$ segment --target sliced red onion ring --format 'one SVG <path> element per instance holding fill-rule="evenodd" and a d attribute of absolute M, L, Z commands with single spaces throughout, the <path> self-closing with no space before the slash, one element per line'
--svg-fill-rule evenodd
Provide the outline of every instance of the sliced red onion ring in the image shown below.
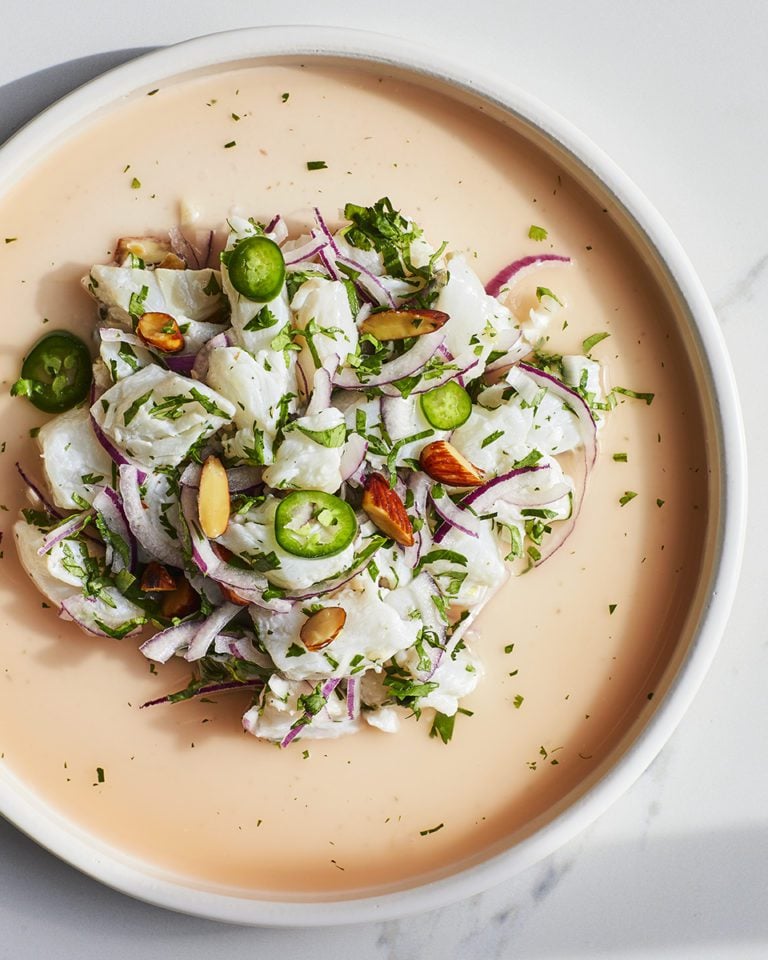
<path fill-rule="evenodd" d="M 183 224 L 171 228 L 168 232 L 173 252 L 185 262 L 189 268 L 197 270 L 203 269 L 208 264 L 213 240 L 213 230 L 196 227 L 190 224 Z"/>
<path fill-rule="evenodd" d="M 40 547 L 37 552 L 39 556 L 45 555 L 57 544 L 63 540 L 77 535 L 91 522 L 95 514 L 94 509 L 89 509 L 71 517 L 47 533 Z"/>
<path fill-rule="evenodd" d="M 411 512 L 417 517 L 422 518 L 426 517 L 427 502 L 432 482 L 426 474 L 420 471 L 415 471 L 408 477 L 407 486 L 412 492 L 414 498 Z M 406 562 L 413 569 L 424 554 L 428 551 L 432 544 L 432 536 L 427 523 L 424 523 L 420 530 L 414 532 L 414 545 L 404 548 L 403 552 Z"/>
<path fill-rule="evenodd" d="M 338 254 L 335 258 L 337 264 L 344 266 L 358 274 L 354 281 L 355 285 L 360 288 L 373 298 L 376 303 L 381 306 L 396 307 L 395 299 L 382 283 L 380 278 L 375 275 L 358 262 Z"/>
<path fill-rule="evenodd" d="M 15 466 L 23 481 L 34 498 L 42 504 L 48 514 L 55 518 L 61 518 L 64 514 L 49 502 L 40 489 L 29 477 L 21 466 L 19 462 L 15 462 Z"/>
<path fill-rule="evenodd" d="M 476 516 L 492 512 L 497 501 L 506 500 L 527 506 L 533 506 L 534 502 L 522 501 L 519 496 L 519 487 L 518 478 L 534 473 L 550 470 L 547 464 L 518 468 L 493 478 L 466 495 L 455 506 L 458 512 L 465 514 L 463 522 L 472 529 L 478 530 L 478 519 L 467 508 L 471 507 Z M 459 524 L 447 519 L 434 533 L 434 542 L 440 544 L 451 528 Z M 517 495 L 513 500 L 509 495 L 513 488 Z M 437 508 L 439 501 L 433 501 Z M 547 496 L 547 502 L 551 501 L 551 497 Z"/>
<path fill-rule="evenodd" d="M 271 238 L 277 245 L 282 245 L 288 237 L 289 233 L 287 225 L 279 213 L 269 223 L 265 229 L 265 234 Z"/>
<path fill-rule="evenodd" d="M 216 609 L 201 623 L 184 656 L 186 660 L 190 662 L 200 659 L 205 656 L 211 644 L 215 641 L 216 637 L 243 608 L 239 605 L 227 602 L 220 607 Z"/>
<path fill-rule="evenodd" d="M 315 206 L 314 212 L 320 232 L 325 236 L 328 245 L 336 256 L 340 256 L 340 252 L 333 235 L 326 223 L 319 209 Z"/>
<path fill-rule="evenodd" d="M 125 464 L 120 467 L 120 491 L 123 508 L 128 525 L 133 535 L 150 556 L 166 564 L 180 568 L 184 568 L 184 558 L 180 548 L 152 518 L 152 513 L 143 505 L 140 488 L 146 479 L 146 474 L 133 465 Z"/>
<path fill-rule="evenodd" d="M 122 502 L 116 491 L 107 485 L 97 493 L 92 502 L 93 507 L 102 517 L 107 527 L 127 545 L 129 552 L 129 559 L 127 565 L 121 554 L 113 548 L 110 543 L 106 542 L 106 563 L 115 574 L 126 568 L 135 574 L 137 565 L 137 551 L 135 539 L 130 529 Z"/>
<path fill-rule="evenodd" d="M 340 473 L 343 481 L 347 481 L 355 484 L 360 482 L 358 474 L 365 461 L 369 441 L 357 433 L 351 433 L 346 442 L 340 461 Z"/>
<path fill-rule="evenodd" d="M 430 493 L 430 500 L 436 512 L 446 524 L 475 539 L 479 537 L 478 530 L 480 522 L 472 513 L 464 509 L 452 500 L 446 493 L 443 497 L 436 498 Z"/>
<path fill-rule="evenodd" d="M 347 714 L 349 719 L 354 719 L 358 717 L 360 712 L 360 682 L 358 677 L 349 677 L 346 682 L 346 696 Z"/>
<path fill-rule="evenodd" d="M 149 659 L 161 663 L 165 663 L 183 647 L 191 643 L 200 627 L 203 620 L 195 619 L 169 627 L 157 633 L 138 647 L 142 654 Z"/>
<path fill-rule="evenodd" d="M 362 390 L 382 386 L 419 373 L 440 347 L 445 338 L 440 330 L 420 337 L 412 347 L 400 356 L 382 365 L 380 372 L 368 378 L 366 382 L 362 382 L 353 368 L 345 368 L 337 373 L 333 379 L 334 385 L 345 389 Z M 436 379 L 429 381 L 430 389 L 438 384 Z M 400 396 L 395 387 L 395 395 Z"/>
<path fill-rule="evenodd" d="M 167 368 L 173 372 L 183 376 L 190 376 L 194 367 L 197 355 L 195 354 L 179 354 L 177 355 L 165 354 L 162 359 Z"/>
<path fill-rule="evenodd" d="M 597 456 L 597 429 L 593 415 L 586 401 L 574 390 L 552 375 L 528 364 L 520 362 L 519 366 L 539 387 L 543 387 L 563 401 L 576 416 L 579 422 L 580 431 L 585 453 L 585 460 L 588 472 L 593 467 Z"/>
<path fill-rule="evenodd" d="M 333 280 L 337 281 L 341 279 L 341 275 L 333 262 L 332 258 L 328 254 L 329 247 L 324 247 L 319 251 L 318 258 L 324 269 Z"/>
<path fill-rule="evenodd" d="M 479 358 L 474 358 L 462 366 L 458 366 L 454 369 L 446 368 L 438 377 L 430 378 L 424 378 L 410 391 L 410 395 L 417 395 L 425 393 L 453 380 L 463 383 L 464 376 L 480 363 Z M 383 394 L 390 397 L 401 397 L 402 395 L 398 388 L 392 384 L 384 383 L 379 388 Z"/>
<path fill-rule="evenodd" d="M 286 267 L 293 266 L 314 259 L 328 244 L 326 238 L 312 236 L 310 240 L 291 250 L 284 251 L 284 259 Z"/>
<path fill-rule="evenodd" d="M 226 333 L 219 333 L 209 340 L 201 347 L 196 356 L 191 371 L 191 377 L 204 382 L 208 372 L 208 368 L 211 354 L 215 349 L 231 346 L 231 342 Z"/>
<path fill-rule="evenodd" d="M 59 615 L 62 619 L 71 620 L 87 632 L 95 636 L 113 638 L 113 635 L 103 630 L 97 625 L 93 616 L 88 616 L 99 601 L 94 597 L 87 597 L 81 594 L 77 594 L 62 601 L 59 611 Z M 144 624 L 138 624 L 123 636 L 129 637 L 141 632 Z"/>
<path fill-rule="evenodd" d="M 556 262 L 567 263 L 571 262 L 570 257 L 553 254 L 538 254 L 524 257 L 514 261 L 500 270 L 485 286 L 485 292 L 494 297 L 498 295 L 504 286 L 508 285 L 511 280 L 528 268 L 540 265 L 549 262 Z"/>

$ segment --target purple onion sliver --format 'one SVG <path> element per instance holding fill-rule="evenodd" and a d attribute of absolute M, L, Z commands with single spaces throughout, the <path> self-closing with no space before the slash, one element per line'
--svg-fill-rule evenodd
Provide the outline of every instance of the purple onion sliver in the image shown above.
<path fill-rule="evenodd" d="M 64 515 L 49 502 L 40 489 L 29 477 L 25 471 L 21 466 L 19 462 L 15 462 L 15 466 L 24 483 L 32 493 L 42 504 L 45 508 L 46 512 L 58 519 Z"/>
<path fill-rule="evenodd" d="M 340 252 L 333 235 L 326 223 L 319 209 L 315 206 L 314 212 L 319 229 L 326 236 L 329 245 L 336 256 L 340 255 Z"/>
<path fill-rule="evenodd" d="M 191 643 L 201 624 L 202 620 L 194 620 L 181 623 L 167 628 L 157 633 L 138 647 L 142 654 L 148 659 L 161 663 L 165 663 L 182 647 Z"/>
<path fill-rule="evenodd" d="M 37 552 L 39 556 L 43 556 L 49 552 L 58 543 L 81 532 L 91 521 L 95 513 L 94 509 L 90 509 L 75 515 L 48 533 L 45 537 L 42 544 Z"/>
<path fill-rule="evenodd" d="M 493 297 L 497 296 L 503 287 L 525 269 L 548 262 L 558 262 L 567 263 L 571 262 L 570 257 L 553 254 L 538 254 L 524 257 L 514 261 L 500 270 L 485 286 L 485 292 Z"/>

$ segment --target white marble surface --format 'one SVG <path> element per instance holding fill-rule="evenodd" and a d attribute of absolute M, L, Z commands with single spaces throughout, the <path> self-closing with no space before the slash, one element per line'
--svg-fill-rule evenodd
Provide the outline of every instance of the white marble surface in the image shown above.
<path fill-rule="evenodd" d="M 316 23 L 346 25 L 420 38 L 474 68 L 501 73 L 567 116 L 606 150 L 651 198 L 681 240 L 699 272 L 725 330 L 741 386 L 750 446 L 752 501 L 746 558 L 736 607 L 715 665 L 684 722 L 647 774 L 599 821 L 558 853 L 498 888 L 459 905 L 407 920 L 321 930 L 287 931 L 227 927 L 141 905 L 78 874 L 0 820 L 0 960 L 36 958 L 204 958 L 232 955 L 381 960 L 523 958 L 708 958 L 748 960 L 768 957 L 768 643 L 765 625 L 764 546 L 768 539 L 768 516 L 761 481 L 768 463 L 764 360 L 768 344 L 768 185 L 765 173 L 768 138 L 765 61 L 768 15 L 766 0 L 616 2 L 612 0 L 549 0 L 548 4 L 506 0 L 444 0 L 438 5 L 402 0 L 356 5 L 340 0 L 296 0 L 292 3 L 188 0 L 182 5 L 143 0 L 122 4 L 93 0 L 3 0 L 0 51 L 0 140 L 52 99 L 135 52 L 218 29 L 278 23 Z"/>

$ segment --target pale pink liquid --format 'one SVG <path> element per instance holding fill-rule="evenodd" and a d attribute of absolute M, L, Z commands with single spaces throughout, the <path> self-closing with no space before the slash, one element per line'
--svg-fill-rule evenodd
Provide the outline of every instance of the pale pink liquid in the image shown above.
<path fill-rule="evenodd" d="M 407 883 L 486 856 L 544 821 L 597 776 L 603 763 L 653 708 L 687 645 L 714 523 L 708 430 L 677 319 L 644 261 L 608 212 L 536 146 L 479 111 L 391 76 L 328 66 L 269 65 L 200 77 L 134 98 L 54 150 L 0 202 L 0 235 L 19 239 L 0 246 L 0 286 L 5 320 L 0 407 L 0 494 L 4 557 L 0 562 L 0 762 L 58 811 L 106 843 L 190 884 L 266 896 L 335 896 Z M 131 639 L 119 642 L 88 638 L 47 609 L 17 563 L 9 531 L 22 497 L 13 461 L 35 468 L 36 448 L 27 431 L 44 420 L 27 402 L 7 397 L 25 349 L 48 328 L 87 329 L 93 308 L 77 282 L 91 263 L 108 260 L 116 237 L 162 230 L 177 221 L 180 199 L 196 205 L 203 223 L 220 224 L 232 205 L 265 221 L 280 211 L 297 227 L 316 203 L 332 221 L 347 200 L 368 204 L 385 194 L 423 225 L 429 238 L 477 252 L 476 268 L 484 279 L 517 255 L 550 250 L 574 256 L 574 266 L 542 268 L 518 286 L 518 305 L 530 305 L 537 284 L 550 287 L 568 303 L 566 331 L 553 330 L 552 349 L 578 352 L 583 338 L 603 329 L 612 335 L 594 351 L 609 363 L 612 382 L 657 394 L 652 406 L 628 400 L 614 412 L 601 436 L 601 455 L 575 535 L 548 564 L 503 588 L 479 620 L 479 647 L 487 672 L 448 746 L 428 737 L 428 720 L 406 722 L 397 737 L 370 730 L 335 742 L 299 742 L 285 752 L 241 733 L 247 694 L 139 711 L 139 703 L 186 685 L 187 666 L 173 662 L 153 675 Z M 550 230 L 543 245 L 526 239 L 532 222 Z M 627 489 L 639 495 L 623 509 L 617 501 Z M 310 160 L 325 160 L 328 170 L 306 171 Z M 613 452 L 627 452 L 629 463 L 613 462 Z"/>

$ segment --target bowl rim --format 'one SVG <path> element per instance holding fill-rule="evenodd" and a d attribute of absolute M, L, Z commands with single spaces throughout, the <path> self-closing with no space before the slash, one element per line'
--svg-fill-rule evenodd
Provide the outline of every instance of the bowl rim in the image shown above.
<path fill-rule="evenodd" d="M 720 514 L 711 581 L 696 634 L 665 695 L 632 743 L 601 778 L 565 810 L 514 846 L 448 876 L 395 892 L 330 901 L 260 900 L 200 889 L 160 878 L 140 862 L 121 857 L 55 812 L 11 775 L 0 779 L 0 813 L 38 843 L 84 873 L 117 890 L 154 905 L 202 917 L 241 924 L 292 927 L 330 925 L 397 918 L 434 909 L 475 894 L 505 880 L 548 855 L 593 822 L 643 773 L 673 733 L 705 676 L 723 634 L 736 591 L 746 528 L 746 444 L 736 385 L 722 333 L 701 281 L 669 226 L 625 173 L 598 147 L 567 120 L 523 90 L 496 76 L 456 67 L 443 53 L 401 38 L 340 27 L 301 25 L 244 28 L 206 35 L 146 53 L 95 78 L 46 109 L 0 147 L 0 192 L 5 192 L 21 169 L 82 121 L 152 83 L 233 62 L 298 56 L 334 58 L 392 67 L 479 97 L 544 134 L 558 149 L 574 159 L 618 201 L 663 264 L 689 314 L 713 397 L 721 474 Z"/>

